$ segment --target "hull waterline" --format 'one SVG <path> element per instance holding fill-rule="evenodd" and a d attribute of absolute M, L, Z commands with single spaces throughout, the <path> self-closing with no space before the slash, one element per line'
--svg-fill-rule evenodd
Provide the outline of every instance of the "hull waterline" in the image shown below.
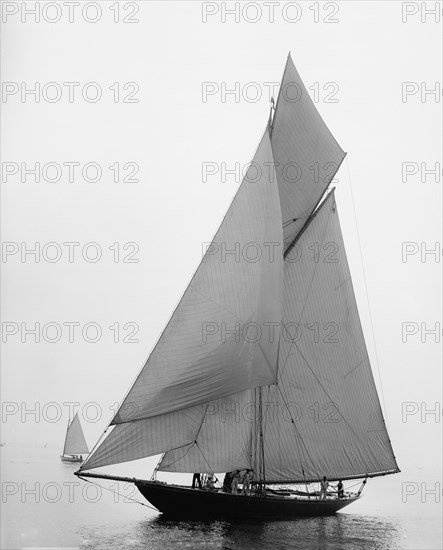
<path fill-rule="evenodd" d="M 69 456 L 60 455 L 60 457 L 63 462 L 76 463 L 81 463 L 85 460 L 81 457 Z"/>
<path fill-rule="evenodd" d="M 158 482 L 136 480 L 135 484 L 142 495 L 165 515 L 176 517 L 191 517 L 200 518 L 204 517 L 233 518 L 261 518 L 265 519 L 276 518 L 295 518 L 301 516 L 323 516 L 335 514 L 339 510 L 358 499 L 360 497 L 321 500 L 315 499 L 298 499 L 272 495 L 262 496 L 252 496 L 240 495 L 168 485 Z"/>
<path fill-rule="evenodd" d="M 251 496 L 198 489 L 194 489 L 185 486 L 171 485 L 156 481 L 79 471 L 73 473 L 80 478 L 91 478 L 112 480 L 133 483 L 146 500 L 166 516 L 177 518 L 193 518 L 197 519 L 206 518 L 262 519 L 293 518 L 307 516 L 324 516 L 331 515 L 360 498 L 358 495 L 340 499 L 336 498 L 329 498 L 325 500 L 300 498 L 291 498 L 268 494 L 264 496 Z"/>

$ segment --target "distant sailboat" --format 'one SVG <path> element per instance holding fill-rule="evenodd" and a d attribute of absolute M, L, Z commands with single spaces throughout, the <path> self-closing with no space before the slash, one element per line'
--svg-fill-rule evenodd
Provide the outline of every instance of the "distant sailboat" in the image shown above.
<path fill-rule="evenodd" d="M 334 189 L 327 190 L 346 155 L 321 119 L 289 55 L 275 109 L 272 105 L 268 123 L 252 162 L 221 225 L 168 324 L 111 423 L 112 429 L 75 475 L 134 482 L 143 496 L 161 511 L 174 516 L 266 518 L 332 514 L 359 498 L 367 478 L 399 472 L 384 421 L 362 331 L 343 240 Z M 210 473 L 226 472 L 228 481 L 235 472 L 248 470 L 248 481 L 237 477 L 238 484 L 226 483 L 223 489 L 201 488 L 168 484 L 156 480 L 156 472 Z M 88 470 L 162 454 L 151 480 L 110 476 Z M 362 479 L 360 490 L 343 489 L 341 481 Z M 335 488 L 327 483 L 340 482 Z"/>
<path fill-rule="evenodd" d="M 71 422 L 68 421 L 68 424 L 63 452 L 60 459 L 65 462 L 83 462 L 82 454 L 88 454 L 89 451 L 86 443 L 79 418 L 77 413 Z"/>

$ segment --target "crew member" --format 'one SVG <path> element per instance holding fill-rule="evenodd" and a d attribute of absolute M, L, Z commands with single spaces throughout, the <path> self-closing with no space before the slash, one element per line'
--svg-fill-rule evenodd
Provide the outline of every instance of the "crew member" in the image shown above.
<path fill-rule="evenodd" d="M 339 499 L 344 497 L 344 492 L 342 480 L 339 480 L 337 487 L 338 499 L 339 497 Z"/>
<path fill-rule="evenodd" d="M 329 483 L 325 475 L 323 478 L 320 483 L 321 489 L 321 500 L 325 500 L 328 487 L 329 487 Z"/>
<path fill-rule="evenodd" d="M 197 487 L 195 486 L 198 485 L 198 488 L 202 488 L 200 473 L 194 473 L 193 476 L 192 483 L 192 487 L 193 489 Z"/>

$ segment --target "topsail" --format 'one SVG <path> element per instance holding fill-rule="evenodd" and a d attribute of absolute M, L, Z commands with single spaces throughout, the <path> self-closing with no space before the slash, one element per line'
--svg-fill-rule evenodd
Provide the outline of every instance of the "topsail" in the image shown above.
<path fill-rule="evenodd" d="M 325 191 L 333 179 L 345 155 L 318 112 L 293 63 L 292 58 L 288 56 L 276 107 L 272 128 L 272 148 L 278 181 L 284 235 L 285 251 L 296 237 L 314 210 Z"/>
<path fill-rule="evenodd" d="M 289 56 L 274 115 L 269 122 L 250 167 L 211 245 L 157 344 L 112 421 L 113 429 L 80 469 L 85 470 L 164 453 L 159 470 L 177 472 L 224 472 L 251 467 L 260 479 L 272 482 L 319 480 L 324 474 L 332 479 L 380 475 L 398 470 L 381 411 L 360 323 L 333 192 L 320 202 L 345 155 L 317 112 Z"/>

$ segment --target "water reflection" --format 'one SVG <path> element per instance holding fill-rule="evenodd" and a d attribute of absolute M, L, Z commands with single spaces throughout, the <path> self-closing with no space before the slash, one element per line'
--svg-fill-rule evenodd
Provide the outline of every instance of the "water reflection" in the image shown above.
<path fill-rule="evenodd" d="M 139 524 L 139 535 L 145 539 L 146 547 L 151 549 L 176 547 L 231 549 L 270 549 L 277 550 L 291 548 L 309 550 L 330 550 L 338 548 L 345 550 L 393 550 L 400 548 L 402 534 L 399 522 L 392 519 L 345 514 L 339 514 L 329 517 L 303 518 L 280 521 L 182 521 L 171 520 L 160 516 Z"/>

